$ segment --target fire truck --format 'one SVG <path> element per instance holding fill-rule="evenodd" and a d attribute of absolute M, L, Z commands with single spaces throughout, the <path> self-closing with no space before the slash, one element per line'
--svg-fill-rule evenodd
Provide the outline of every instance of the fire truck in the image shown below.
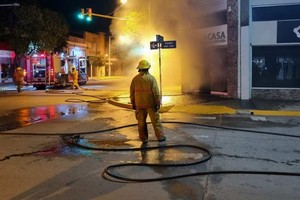
<path fill-rule="evenodd" d="M 33 85 L 36 89 L 40 90 L 44 90 L 48 86 L 60 86 L 64 87 L 72 84 L 72 78 L 71 74 L 72 70 L 72 67 L 75 67 L 78 72 L 78 81 L 79 85 L 85 85 L 88 79 L 87 72 L 87 63 L 85 57 L 69 56 L 65 56 L 54 54 L 49 54 L 39 53 L 41 54 L 36 54 L 29 56 L 25 58 L 25 66 L 24 68 L 26 72 L 25 81 L 29 84 Z"/>

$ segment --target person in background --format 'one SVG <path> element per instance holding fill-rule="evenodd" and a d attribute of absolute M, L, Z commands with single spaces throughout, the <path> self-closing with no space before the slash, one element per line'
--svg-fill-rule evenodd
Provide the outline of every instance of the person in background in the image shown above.
<path fill-rule="evenodd" d="M 74 66 L 72 68 L 72 73 L 71 71 L 73 81 L 72 84 L 72 89 L 78 89 L 79 88 L 78 79 L 78 72 Z"/>
<path fill-rule="evenodd" d="M 17 91 L 20 92 L 21 92 L 21 88 L 23 87 L 24 79 L 24 73 L 21 67 L 17 67 L 15 71 L 13 76 L 15 84 L 17 85 Z"/>
<path fill-rule="evenodd" d="M 135 76 L 132 80 L 130 87 L 130 98 L 132 106 L 135 111 L 135 115 L 138 122 L 138 128 L 139 136 L 140 140 L 144 143 L 148 143 L 148 133 L 146 119 L 148 114 L 149 114 L 155 133 L 156 137 L 159 142 L 165 141 L 166 137 L 164 136 L 163 127 L 160 120 L 159 111 L 161 103 L 161 98 L 158 87 L 156 79 L 149 72 L 149 68 L 151 67 L 150 63 L 146 60 L 141 60 L 137 67 L 139 74 Z"/>

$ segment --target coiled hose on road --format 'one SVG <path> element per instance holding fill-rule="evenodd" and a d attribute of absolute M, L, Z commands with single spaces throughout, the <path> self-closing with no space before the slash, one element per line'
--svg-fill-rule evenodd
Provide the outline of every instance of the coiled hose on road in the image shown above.
<path fill-rule="evenodd" d="M 109 166 L 103 171 L 102 176 L 106 179 L 113 181 L 120 180 L 124 182 L 147 182 L 160 181 L 181 178 L 195 176 L 213 175 L 220 174 L 243 174 L 264 175 L 287 176 L 300 176 L 300 173 L 296 172 L 265 171 L 256 171 L 234 170 L 230 170 L 208 171 L 184 174 L 180 175 L 170 176 L 164 176 L 152 178 L 135 178 L 127 177 L 118 173 L 115 173 L 116 169 L 126 167 L 131 167 L 135 166 L 142 167 L 149 167 L 153 168 L 160 167 L 173 167 L 188 166 L 200 164 L 204 163 L 210 160 L 213 156 L 209 150 L 203 147 L 192 145 L 181 144 L 163 145 L 149 147 L 133 148 L 123 148 L 119 149 L 113 148 L 109 148 L 93 147 L 81 144 L 80 143 L 81 135 L 93 134 L 98 133 L 111 131 L 134 126 L 137 126 L 137 124 L 130 124 L 128 125 L 102 130 L 84 132 L 72 133 L 58 133 L 60 134 L 46 133 L 35 134 L 31 133 L 21 133 L 18 135 L 57 135 L 61 136 L 64 141 L 68 144 L 81 148 L 89 150 L 106 151 L 147 151 L 157 149 L 181 148 L 183 147 L 196 149 L 202 151 L 205 155 L 200 159 L 193 162 L 186 163 L 168 164 L 134 163 L 118 164 Z M 197 123 L 174 121 L 165 121 L 161 123 L 183 124 L 190 125 L 227 130 L 252 133 L 294 138 L 296 139 L 300 139 L 300 136 L 289 134 L 276 133 L 272 132 L 259 131 L 227 127 L 211 125 Z M 93 97 L 99 99 L 97 102 L 107 101 L 107 98 L 99 98 L 93 95 L 84 95 L 80 93 L 71 93 L 74 94 Z M 88 102 L 83 100 L 74 98 L 72 99 L 68 99 L 68 102 Z M 12 133 L 0 133 L 1 134 L 12 135 Z"/>
<path fill-rule="evenodd" d="M 148 182 L 168 180 L 194 176 L 214 175 L 219 174 L 243 174 L 264 175 L 287 176 L 300 176 L 300 173 L 296 172 L 265 171 L 256 171 L 234 170 L 206 171 L 165 177 L 147 178 L 142 178 L 138 179 L 124 176 L 114 172 L 117 168 L 137 166 L 142 167 L 173 167 L 188 166 L 200 164 L 204 163 L 210 160 L 213 156 L 210 151 L 206 148 L 200 146 L 183 144 L 175 144 L 154 146 L 150 147 L 130 148 L 111 148 L 93 147 L 80 144 L 81 135 L 93 134 L 112 131 L 129 127 L 137 126 L 137 124 L 131 124 L 127 125 L 101 130 L 82 132 L 64 133 L 35 133 L 25 132 L 21 133 L 1 132 L 0 135 L 20 135 L 43 136 L 56 135 L 61 137 L 67 144 L 88 150 L 107 151 L 147 151 L 157 149 L 161 149 L 180 148 L 184 147 L 187 148 L 191 148 L 202 151 L 205 155 L 200 159 L 194 162 L 174 164 L 160 164 L 138 163 L 134 163 L 118 164 L 109 166 L 103 171 L 102 176 L 106 179 L 113 181 L 117 181 L 115 179 L 122 180 L 122 182 Z M 295 135 L 251 130 L 219 126 L 202 124 L 198 123 L 171 121 L 164 121 L 161 123 L 182 124 L 200 126 L 202 127 L 219 129 L 228 130 L 258 134 L 262 134 L 266 135 L 286 137 L 291 137 L 296 139 L 300 139 L 300 136 Z M 114 178 L 114 179 L 109 179 L 109 177 Z"/>
<path fill-rule="evenodd" d="M 109 166 L 103 171 L 102 176 L 108 180 L 115 181 L 115 179 L 120 180 L 127 182 L 148 182 L 168 180 L 194 176 L 212 175 L 221 174 L 242 174 L 265 175 L 288 176 L 300 176 L 300 173 L 296 172 L 265 171 L 256 171 L 234 170 L 205 171 L 203 172 L 190 173 L 181 175 L 170 176 L 166 176 L 151 178 L 133 178 L 124 176 L 119 173 L 115 173 L 116 169 L 120 168 L 137 166 L 140 167 L 149 167 L 153 168 L 166 167 L 172 167 L 189 166 L 204 163 L 211 159 L 212 155 L 210 151 L 206 148 L 194 145 L 179 144 L 179 145 L 174 144 L 170 145 L 161 145 L 152 147 L 130 148 L 124 148 L 120 149 L 110 148 L 93 147 L 85 145 L 79 143 L 80 140 L 79 133 L 71 136 L 64 136 L 62 137 L 65 142 L 71 145 L 81 148 L 89 150 L 106 151 L 148 151 L 156 149 L 161 149 L 180 148 L 184 147 L 187 148 L 191 148 L 202 151 L 205 155 L 200 159 L 194 162 L 174 164 L 162 164 L 140 163 L 134 163 L 118 164 Z M 223 129 L 237 131 L 254 133 L 286 137 L 291 137 L 300 139 L 300 136 L 292 135 L 288 135 L 277 133 L 258 131 L 249 130 L 232 128 L 219 126 L 215 126 L 196 123 L 178 122 L 173 121 L 167 122 L 166 121 L 162 123 L 186 124 L 206 127 Z M 135 126 L 138 124 L 131 124 L 126 126 L 116 127 L 111 129 L 103 130 L 98 132 L 103 132 L 110 131 L 133 126 Z M 87 132 L 84 134 L 91 134 L 91 132 Z M 110 179 L 110 177 L 114 179 Z"/>

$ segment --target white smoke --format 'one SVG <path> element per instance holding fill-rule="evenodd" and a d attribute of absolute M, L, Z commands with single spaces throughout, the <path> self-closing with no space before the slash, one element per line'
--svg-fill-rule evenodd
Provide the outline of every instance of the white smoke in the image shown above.
<path fill-rule="evenodd" d="M 126 74 L 132 74 L 136 73 L 136 65 L 140 59 L 148 59 L 152 65 L 150 72 L 158 78 L 159 74 L 158 50 L 150 50 L 150 41 L 155 41 L 157 34 L 164 36 L 164 41 L 172 40 L 176 40 L 177 44 L 177 49 L 161 49 L 162 72 L 161 70 L 163 88 L 177 86 L 186 91 L 197 91 L 202 86 L 209 83 L 209 75 L 207 67 L 208 59 L 212 53 L 209 52 L 203 36 L 197 30 L 205 25 L 205 21 L 201 19 L 206 15 L 217 9 L 220 4 L 226 3 L 226 0 L 128 0 L 127 3 L 115 12 L 115 16 L 129 19 L 125 21 L 119 20 L 113 20 L 110 28 L 111 34 L 116 36 L 123 35 L 131 35 L 133 43 L 129 45 L 116 44 L 116 48 L 118 48 L 121 59 L 127 70 Z"/>

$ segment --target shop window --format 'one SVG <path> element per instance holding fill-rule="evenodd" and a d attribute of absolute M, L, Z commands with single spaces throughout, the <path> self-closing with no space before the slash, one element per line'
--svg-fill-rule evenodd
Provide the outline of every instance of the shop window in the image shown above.
<path fill-rule="evenodd" d="M 300 88 L 300 47 L 294 46 L 288 47 L 253 47 L 252 68 L 252 87 L 265 87 L 288 88 Z"/>

